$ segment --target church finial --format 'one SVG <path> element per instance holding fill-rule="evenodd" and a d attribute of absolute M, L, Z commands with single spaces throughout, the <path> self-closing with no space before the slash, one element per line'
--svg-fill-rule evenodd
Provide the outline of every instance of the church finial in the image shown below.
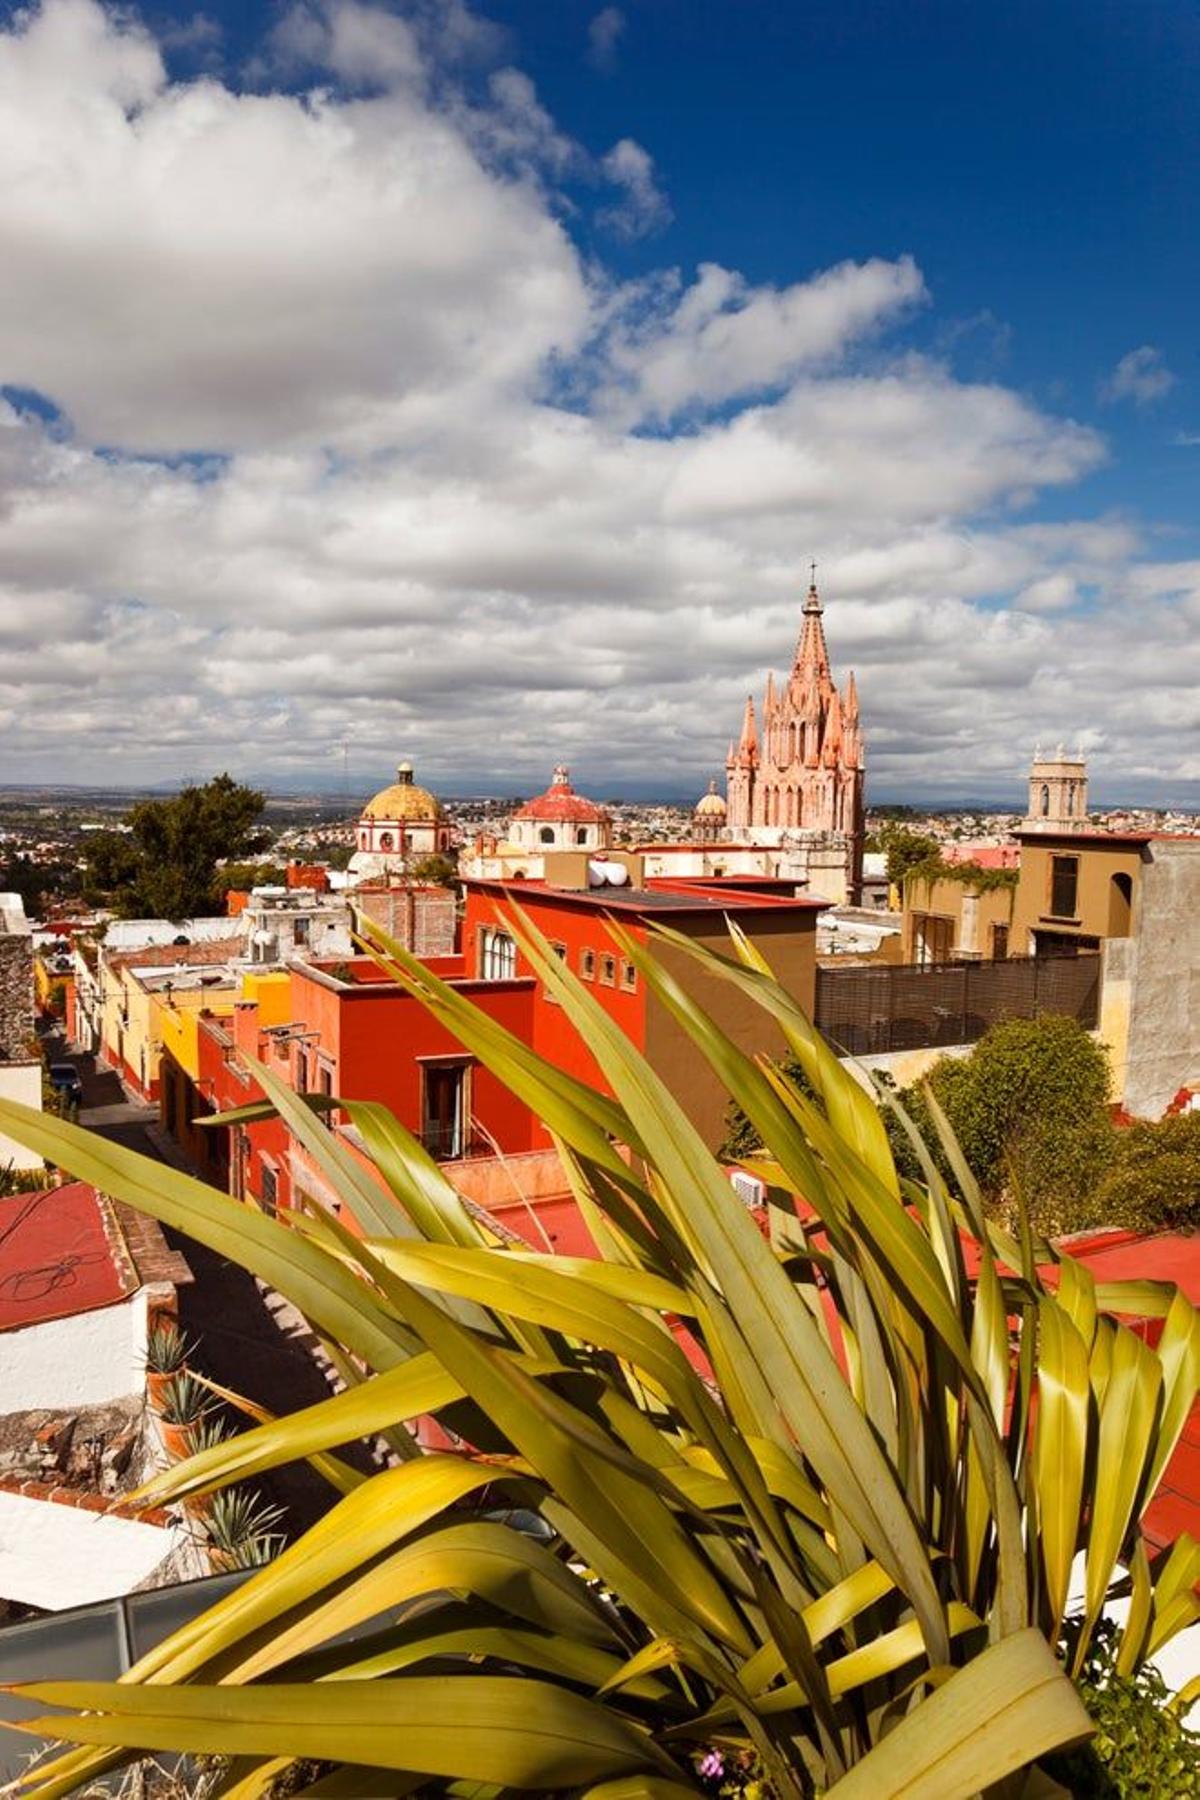
<path fill-rule="evenodd" d="M 815 614 L 820 615 L 823 610 L 818 591 L 816 579 L 818 565 L 815 560 L 810 563 L 811 580 L 807 598 L 803 610 L 805 614 Z"/>
<path fill-rule="evenodd" d="M 552 786 L 560 787 L 569 785 L 569 767 L 563 763 L 558 763 L 554 769 Z"/>

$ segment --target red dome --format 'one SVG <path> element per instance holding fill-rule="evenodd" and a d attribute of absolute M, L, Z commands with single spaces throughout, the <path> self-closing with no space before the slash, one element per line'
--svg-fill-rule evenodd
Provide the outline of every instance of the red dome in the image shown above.
<path fill-rule="evenodd" d="M 575 792 L 569 781 L 569 771 L 561 765 L 554 770 L 554 780 L 545 793 L 528 801 L 513 815 L 515 820 L 526 820 L 580 824 L 603 824 L 608 822 L 609 816 L 605 809 Z"/>

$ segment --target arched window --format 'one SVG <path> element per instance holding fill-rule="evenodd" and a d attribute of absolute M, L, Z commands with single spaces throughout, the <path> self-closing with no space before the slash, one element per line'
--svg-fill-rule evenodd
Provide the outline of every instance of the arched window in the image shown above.
<path fill-rule="evenodd" d="M 1073 781 L 1068 784 L 1066 811 L 1068 816 L 1073 816 L 1075 811 L 1076 785 Z"/>
<path fill-rule="evenodd" d="M 1050 807 L 1050 792 L 1048 784 L 1043 784 L 1041 791 L 1040 805 L 1041 815 L 1044 817 L 1049 815 Z"/>
<path fill-rule="evenodd" d="M 585 846 L 588 841 L 588 832 L 586 827 L 578 827 L 576 831 L 575 838 L 577 846 Z"/>
<path fill-rule="evenodd" d="M 549 826 L 544 826 L 540 828 L 539 837 L 540 842 L 544 845 L 552 845 L 555 840 L 555 833 L 553 827 Z"/>
<path fill-rule="evenodd" d="M 1110 886 L 1108 936 L 1113 937 L 1127 937 L 1131 930 L 1132 896 L 1132 877 L 1125 872 L 1112 875 Z"/>
<path fill-rule="evenodd" d="M 382 832 L 379 837 L 378 844 L 380 852 L 390 852 L 394 847 L 394 838 L 392 832 Z"/>

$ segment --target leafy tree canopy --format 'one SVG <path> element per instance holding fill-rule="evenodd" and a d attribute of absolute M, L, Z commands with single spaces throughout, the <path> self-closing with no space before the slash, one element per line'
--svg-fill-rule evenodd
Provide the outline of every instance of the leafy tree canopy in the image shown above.
<path fill-rule="evenodd" d="M 0 860 L 0 891 L 20 894 L 27 916 L 34 918 L 40 916 L 51 899 L 68 896 L 79 890 L 79 872 L 72 864 L 59 860 L 48 863 L 35 861 L 26 854 L 17 853 Z"/>
<path fill-rule="evenodd" d="M 1110 1076 L 1106 1053 L 1076 1021 L 1066 1016 L 1007 1020 L 993 1027 L 964 1058 L 943 1057 L 931 1070 L 927 1082 L 951 1124 L 991 1209 L 1002 1213 L 1011 1209 L 1018 1191 L 1024 1196 L 1039 1232 L 1054 1234 L 1109 1222 L 1130 1222 L 1140 1201 L 1156 1193 L 1164 1204 L 1168 1170 L 1156 1175 L 1162 1142 L 1150 1126 L 1151 1140 L 1111 1191 L 1128 1133 L 1114 1129 L 1108 1111 Z M 737 1107 L 730 1110 L 722 1155 L 734 1161 L 760 1148 L 758 1135 Z M 898 1168 L 913 1180 L 923 1180 L 923 1173 L 900 1121 L 889 1110 L 884 1120 Z M 931 1146 L 939 1143 L 921 1082 L 901 1091 L 899 1100 Z M 951 1171 L 939 1154 L 943 1174 L 952 1181 Z M 1200 1178 L 1200 1130 L 1195 1151 Z M 1152 1222 L 1143 1205 L 1138 1222 Z M 795 1065 L 784 1062 L 786 1073 L 797 1075 Z"/>
<path fill-rule="evenodd" d="M 458 872 L 456 859 L 441 853 L 432 853 L 415 860 L 409 867 L 408 877 L 413 882 L 458 888 Z"/>
<path fill-rule="evenodd" d="M 285 865 L 269 862 L 243 861 L 231 861 L 223 864 L 219 871 L 219 885 L 224 890 L 248 890 L 262 886 L 285 886 L 287 879 L 287 870 Z"/>
<path fill-rule="evenodd" d="M 937 860 L 940 853 L 939 841 L 931 835 L 917 831 L 906 825 L 887 822 L 878 831 L 878 848 L 887 855 L 887 880 L 893 884 L 900 884 L 910 869 Z"/>
<path fill-rule="evenodd" d="M 270 836 L 255 826 L 265 802 L 264 793 L 237 782 L 224 772 L 201 785 L 189 784 L 171 798 L 140 802 L 125 816 L 129 831 L 96 833 L 88 846 L 87 890 L 90 898 L 102 899 L 124 917 L 158 917 L 176 920 L 203 915 L 222 905 L 223 883 L 216 868 L 220 860 L 256 855 L 265 848 Z"/>

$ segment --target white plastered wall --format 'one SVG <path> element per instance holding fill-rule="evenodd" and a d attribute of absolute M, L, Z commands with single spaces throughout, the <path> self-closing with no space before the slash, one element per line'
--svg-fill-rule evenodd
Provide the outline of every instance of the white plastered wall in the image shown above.
<path fill-rule="evenodd" d="M 40 1111 L 42 1107 L 41 1062 L 0 1064 L 0 1098 L 16 1101 Z M 33 1170 L 43 1167 L 43 1158 L 0 1132 L 0 1169 L 10 1164 L 18 1170 Z"/>
<path fill-rule="evenodd" d="M 145 1384 L 148 1292 L 144 1287 L 125 1300 L 87 1312 L 0 1332 L 0 1393 L 6 1413 L 40 1409 L 71 1409 L 104 1404 L 142 1392 Z"/>
<path fill-rule="evenodd" d="M 142 1586 L 185 1541 L 183 1528 L 155 1525 L 50 1500 L 0 1491 L 0 1598 L 57 1612 L 126 1594 Z"/>

